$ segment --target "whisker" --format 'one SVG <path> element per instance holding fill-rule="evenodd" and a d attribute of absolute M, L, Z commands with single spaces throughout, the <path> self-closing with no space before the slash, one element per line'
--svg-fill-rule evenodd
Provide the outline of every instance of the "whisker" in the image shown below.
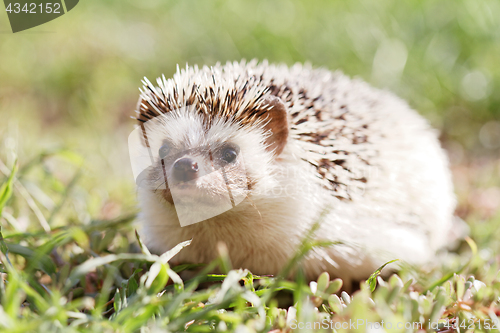
<path fill-rule="evenodd" d="M 154 192 L 156 192 L 160 186 L 165 185 L 166 185 L 166 181 L 165 181 L 161 183 L 155 188 Z"/>
<path fill-rule="evenodd" d="M 250 197 L 250 196 L 247 195 L 246 198 L 250 201 L 250 205 L 258 212 L 260 218 L 260 222 L 264 221 L 263 220 L 260 210 L 258 209 L 254 202 Z"/>

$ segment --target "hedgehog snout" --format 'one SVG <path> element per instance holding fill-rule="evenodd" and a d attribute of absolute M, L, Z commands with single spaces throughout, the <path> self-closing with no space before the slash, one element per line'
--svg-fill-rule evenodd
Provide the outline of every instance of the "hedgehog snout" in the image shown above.
<path fill-rule="evenodd" d="M 173 168 L 173 175 L 177 180 L 185 182 L 185 181 L 189 181 L 193 180 L 198 177 L 198 172 L 199 168 L 197 162 L 190 158 L 185 157 L 179 159 L 174 163 Z"/>

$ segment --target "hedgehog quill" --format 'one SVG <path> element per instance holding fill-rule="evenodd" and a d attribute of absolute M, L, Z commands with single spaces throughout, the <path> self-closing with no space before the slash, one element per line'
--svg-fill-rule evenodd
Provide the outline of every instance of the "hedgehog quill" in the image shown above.
<path fill-rule="evenodd" d="M 438 141 L 437 134 L 421 116 L 395 95 L 373 88 L 363 81 L 351 79 L 340 73 L 298 64 L 291 66 L 242 61 L 200 68 L 196 66 L 178 70 L 171 79 L 159 78 L 156 86 L 145 79 L 138 105 L 136 118 L 142 133 L 138 140 L 142 156 L 149 158 L 149 164 L 137 179 L 141 232 L 147 247 L 161 254 L 183 241 L 193 239 L 191 244 L 173 258 L 181 263 L 209 263 L 217 257 L 217 243 L 224 242 L 233 265 L 263 275 L 278 274 L 296 250 L 305 233 L 329 206 L 315 237 L 343 243 L 332 247 L 313 250 L 301 264 L 308 278 L 313 279 L 324 271 L 347 282 L 366 278 L 384 262 L 397 258 L 413 264 L 425 264 L 444 245 L 453 225 L 455 201 L 447 158 Z"/>

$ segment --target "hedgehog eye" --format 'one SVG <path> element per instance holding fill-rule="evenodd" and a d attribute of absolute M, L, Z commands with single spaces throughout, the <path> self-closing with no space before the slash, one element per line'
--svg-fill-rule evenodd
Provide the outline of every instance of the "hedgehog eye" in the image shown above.
<path fill-rule="evenodd" d="M 237 147 L 233 146 L 227 146 L 221 150 L 221 159 L 225 161 L 226 163 L 230 163 L 234 162 L 238 155 L 239 151 L 239 150 Z"/>
<path fill-rule="evenodd" d="M 169 145 L 165 144 L 164 145 L 160 147 L 159 151 L 159 155 L 160 159 L 164 159 L 168 154 L 170 150 L 170 149 Z"/>

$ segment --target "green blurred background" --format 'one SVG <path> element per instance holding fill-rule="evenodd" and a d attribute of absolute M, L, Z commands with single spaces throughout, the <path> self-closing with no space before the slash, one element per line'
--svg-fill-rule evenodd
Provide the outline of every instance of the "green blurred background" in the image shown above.
<path fill-rule="evenodd" d="M 74 219 L 85 221 L 92 216 L 113 217 L 135 208 L 134 184 L 128 160 L 127 137 L 133 127 L 133 114 L 143 76 L 152 80 L 161 75 L 172 76 L 177 64 L 204 64 L 254 58 L 289 64 L 308 61 L 315 66 L 338 70 L 363 79 L 378 87 L 394 91 L 427 117 L 434 126 L 441 130 L 443 143 L 449 152 L 454 168 L 459 195 L 467 202 L 484 196 L 490 208 L 495 210 L 500 203 L 499 177 L 500 118 L 500 0 L 410 0 L 300 1 L 296 0 L 250 1 L 83 0 L 72 10 L 55 21 L 12 35 L 5 11 L 0 14 L 0 114 L 1 158 L 7 166 L 15 151 L 22 165 L 51 150 L 62 147 L 71 152 L 54 159 L 44 158 L 44 172 L 30 176 L 33 184 L 45 181 L 42 173 L 57 175 L 61 194 L 81 163 L 83 172 L 70 207 Z M 49 199 L 33 189 L 32 194 L 49 212 L 55 206 Z M 483 190 L 478 194 L 468 185 L 472 176 Z M 50 223 L 69 223 L 62 219 Z"/>

